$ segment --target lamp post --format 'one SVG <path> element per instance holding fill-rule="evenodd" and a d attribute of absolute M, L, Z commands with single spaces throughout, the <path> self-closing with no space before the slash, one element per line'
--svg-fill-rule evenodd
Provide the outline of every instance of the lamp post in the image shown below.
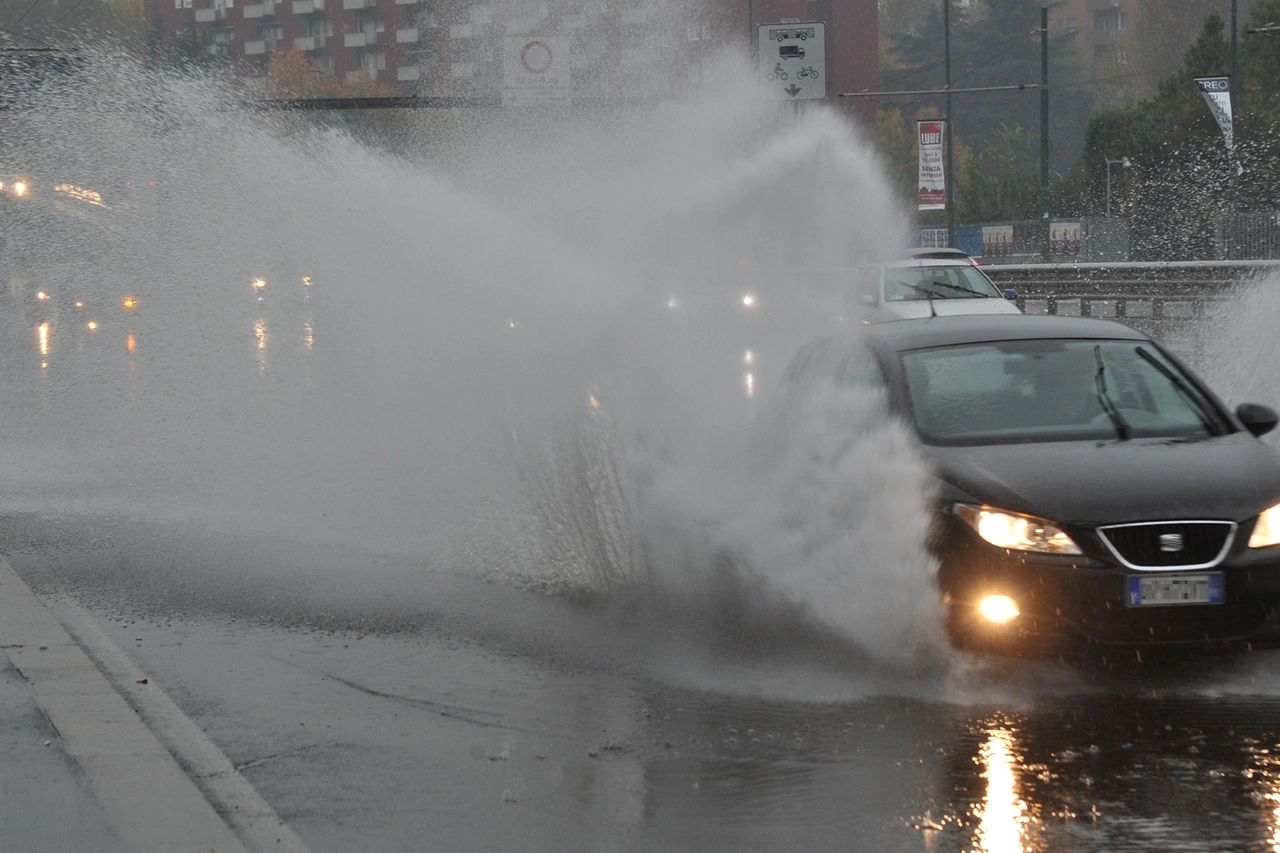
<path fill-rule="evenodd" d="M 1132 164 L 1128 157 L 1124 157 L 1115 159 L 1104 157 L 1106 165 L 1106 216 L 1109 220 L 1111 216 L 1111 166 L 1118 165 L 1124 168 L 1130 168 Z"/>

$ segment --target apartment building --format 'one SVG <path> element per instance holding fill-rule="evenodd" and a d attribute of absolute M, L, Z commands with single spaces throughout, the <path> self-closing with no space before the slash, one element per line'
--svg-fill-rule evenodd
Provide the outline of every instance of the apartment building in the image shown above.
<path fill-rule="evenodd" d="M 599 0 L 145 0 L 147 18 L 156 43 L 182 46 L 226 58 L 248 76 L 265 76 L 272 56 L 295 48 L 305 56 L 314 74 L 345 84 L 366 81 L 393 86 L 398 93 L 447 96 L 496 95 L 502 91 L 503 41 L 508 36 L 568 39 L 574 95 L 581 100 L 627 100 L 698 85 L 704 61 L 724 47 L 754 48 L 756 26 L 786 20 L 828 20 L 831 37 L 831 93 L 874 88 L 878 70 L 877 0 L 707 0 L 702 4 L 665 0 L 630 2 Z"/>
<path fill-rule="evenodd" d="M 1137 0 L 1066 0 L 1050 7 L 1050 29 L 1052 34 L 1074 34 L 1076 47 L 1096 64 L 1126 65 L 1130 63 L 1134 34 L 1140 12 Z"/>

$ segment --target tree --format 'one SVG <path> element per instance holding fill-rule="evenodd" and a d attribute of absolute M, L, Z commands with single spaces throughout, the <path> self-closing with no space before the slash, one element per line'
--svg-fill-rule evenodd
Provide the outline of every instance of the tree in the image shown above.
<path fill-rule="evenodd" d="M 303 53 L 296 49 L 273 52 L 268 62 L 268 69 L 265 82 L 268 95 L 275 98 L 309 98 L 334 96 L 342 85 L 336 79 L 314 68 Z"/>
<path fill-rule="evenodd" d="M 343 81 L 331 74 L 313 66 L 302 52 L 296 49 L 273 52 L 269 60 L 265 86 L 269 95 L 275 98 L 372 97 L 394 96 L 397 92 L 393 85 L 374 81 L 367 71 L 360 69 L 351 80 Z"/>
<path fill-rule="evenodd" d="M 1032 139 L 1022 127 L 1002 125 L 994 132 L 994 138 L 982 152 L 970 158 L 963 168 L 957 170 L 955 193 L 957 212 L 965 222 L 993 222 L 1035 218 L 1038 206 L 1039 170 L 1038 162 L 1032 157 Z"/>
<path fill-rule="evenodd" d="M 986 0 L 984 4 L 972 3 L 963 9 L 951 0 L 952 88 L 972 88 L 1039 83 L 1041 74 L 1040 37 L 1040 2 L 1029 0 Z M 1055 167 L 1064 172 L 1080 155 L 1079 142 L 1094 106 L 1091 88 L 1082 85 L 1082 68 L 1073 32 L 1064 32 L 1049 38 L 1051 99 L 1050 122 L 1051 156 Z M 914 28 L 889 34 L 889 62 L 882 67 L 881 86 L 884 90 L 941 88 L 944 83 L 943 17 L 940 3 L 932 2 Z M 1039 102 L 1035 90 L 953 94 L 954 130 L 979 151 L 995 141 L 1000 126 L 1039 128 Z M 926 103 L 940 110 L 946 108 L 943 96 L 927 97 Z"/>

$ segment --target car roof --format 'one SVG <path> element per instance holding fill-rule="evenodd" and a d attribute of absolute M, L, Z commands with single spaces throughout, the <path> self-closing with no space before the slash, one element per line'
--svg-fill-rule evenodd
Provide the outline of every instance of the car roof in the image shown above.
<path fill-rule="evenodd" d="M 966 256 L 948 256 L 940 257 L 928 255 L 883 261 L 882 265 L 888 268 L 921 267 L 956 266 L 970 267 L 975 265 L 974 261 Z"/>
<path fill-rule="evenodd" d="M 906 255 L 907 259 L 944 259 L 970 261 L 971 257 L 964 251 L 953 248 L 916 248 L 908 251 Z"/>
<path fill-rule="evenodd" d="M 1045 339 L 1111 339 L 1149 341 L 1149 336 L 1118 322 L 1091 318 L 1039 315 L 977 314 L 973 315 L 952 315 L 887 322 L 863 327 L 875 343 L 896 351 L 994 341 Z"/>

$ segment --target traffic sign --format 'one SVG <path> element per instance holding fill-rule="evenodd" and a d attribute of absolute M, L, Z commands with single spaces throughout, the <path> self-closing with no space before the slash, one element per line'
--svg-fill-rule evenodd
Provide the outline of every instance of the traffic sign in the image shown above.
<path fill-rule="evenodd" d="M 573 100 L 570 70 L 570 39 L 566 37 L 539 37 L 518 36 L 505 38 L 503 45 L 503 106 L 569 106 Z"/>
<path fill-rule="evenodd" d="M 825 23 L 820 22 L 761 25 L 758 32 L 758 70 L 761 79 L 780 100 L 820 100 L 826 97 Z"/>

